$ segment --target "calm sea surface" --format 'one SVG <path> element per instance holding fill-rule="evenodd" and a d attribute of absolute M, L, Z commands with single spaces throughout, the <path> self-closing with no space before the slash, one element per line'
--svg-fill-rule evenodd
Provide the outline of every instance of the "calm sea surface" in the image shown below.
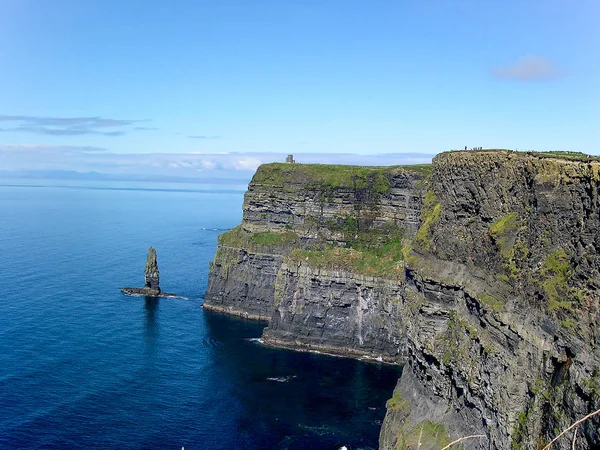
<path fill-rule="evenodd" d="M 0 180 L 0 448 L 33 448 L 176 449 L 301 449 L 376 448 L 379 428 L 399 372 L 392 368 L 345 359 L 266 348 L 252 339 L 261 336 L 262 324 L 203 311 L 200 307 L 207 282 L 208 264 L 215 252 L 217 235 L 241 222 L 242 187 L 222 188 L 198 185 L 53 181 L 51 185 L 30 181 Z M 142 286 L 146 253 L 150 244 L 157 249 L 162 288 L 184 298 L 152 300 L 121 295 L 121 286 Z"/>

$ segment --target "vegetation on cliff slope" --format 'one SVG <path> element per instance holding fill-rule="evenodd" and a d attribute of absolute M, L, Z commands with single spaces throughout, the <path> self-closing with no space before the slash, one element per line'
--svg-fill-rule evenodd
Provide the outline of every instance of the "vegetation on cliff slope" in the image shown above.
<path fill-rule="evenodd" d="M 370 276 L 384 276 L 396 278 L 403 274 L 403 241 L 405 237 L 405 232 L 404 228 L 391 223 L 378 227 L 373 227 L 366 230 L 361 230 L 358 221 L 351 216 L 338 221 L 333 221 L 328 225 L 330 229 L 340 232 L 344 237 L 347 247 L 338 247 L 330 245 L 316 245 L 312 248 L 306 249 L 295 249 L 287 257 L 288 263 L 306 262 L 312 267 L 331 270 L 343 269 Z"/>
<path fill-rule="evenodd" d="M 291 225 L 286 225 L 286 230 L 281 232 L 248 233 L 240 226 L 219 236 L 219 245 L 242 248 L 250 251 L 262 251 L 273 250 L 282 255 L 288 254 L 288 261 L 293 262 L 301 259 L 316 267 L 332 269 L 348 269 L 364 275 L 396 277 L 403 273 L 403 258 L 402 247 L 406 229 L 392 222 L 378 223 L 381 198 L 390 192 L 393 177 L 406 171 L 417 173 L 425 178 L 430 172 L 430 165 L 382 167 L 368 167 L 335 165 L 273 164 L 260 165 L 251 183 L 264 185 L 261 189 L 306 190 L 311 197 L 324 204 L 336 201 L 338 188 L 345 191 L 343 199 L 347 199 L 350 190 L 353 209 L 333 218 L 317 220 L 310 216 L 304 219 L 307 224 L 314 220 L 314 226 L 296 229 Z M 307 231 L 316 230 L 318 235 L 302 238 Z"/>
<path fill-rule="evenodd" d="M 578 291 L 570 287 L 568 281 L 572 274 L 572 266 L 569 255 L 561 248 L 548 255 L 540 270 L 542 288 L 548 300 L 548 311 L 553 312 L 562 309 L 571 311 L 573 307 L 572 301 L 578 297 Z"/>
<path fill-rule="evenodd" d="M 262 251 L 276 247 L 280 248 L 297 244 L 299 240 L 298 235 L 292 231 L 278 232 L 246 233 L 240 225 L 229 231 L 219 235 L 218 240 L 219 245 L 230 247 L 235 247 L 249 250 Z"/>
<path fill-rule="evenodd" d="M 441 203 L 439 203 L 433 191 L 428 190 L 425 196 L 421 213 L 421 225 L 415 237 L 416 242 L 425 250 L 431 250 L 433 243 L 431 235 L 432 227 L 439 219 L 441 208 Z"/>
<path fill-rule="evenodd" d="M 286 257 L 287 265 L 305 262 L 313 268 L 329 270 L 346 270 L 363 275 L 377 277 L 385 277 L 394 279 L 403 278 L 404 274 L 404 266 L 402 255 L 402 242 L 394 241 L 381 246 L 377 251 L 360 251 L 350 248 L 332 247 L 320 250 L 310 250 L 294 249 Z"/>

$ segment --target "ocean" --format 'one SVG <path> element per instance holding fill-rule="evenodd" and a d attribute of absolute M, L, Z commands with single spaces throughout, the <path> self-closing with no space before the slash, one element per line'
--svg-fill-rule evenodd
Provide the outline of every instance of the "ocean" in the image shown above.
<path fill-rule="evenodd" d="M 11 180 L 0 181 L 0 448 L 13 449 L 95 448 L 108 449 L 302 449 L 375 448 L 386 405 L 400 373 L 397 368 L 354 360 L 264 347 L 258 340 L 265 324 L 206 311 L 200 307 L 207 283 L 208 265 L 216 249 L 217 235 L 240 223 L 244 186 L 219 186 L 157 183 Z M 162 289 L 182 297 L 163 299 L 124 296 L 119 289 L 125 286 L 142 286 L 146 254 L 150 245 L 157 249 Z"/>

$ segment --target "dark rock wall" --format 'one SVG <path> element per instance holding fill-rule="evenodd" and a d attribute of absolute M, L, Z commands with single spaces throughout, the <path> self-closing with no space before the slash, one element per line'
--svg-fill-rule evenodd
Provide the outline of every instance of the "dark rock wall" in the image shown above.
<path fill-rule="evenodd" d="M 316 183 L 305 177 L 302 164 L 286 165 L 273 164 L 261 166 L 251 182 L 245 195 L 242 224 L 235 232 L 235 239 L 228 232 L 220 237 L 217 252 L 210 270 L 208 288 L 205 297 L 205 307 L 257 318 L 270 318 L 275 309 L 274 294 L 275 278 L 286 254 L 293 248 L 311 248 L 324 245 L 347 246 L 348 231 L 343 228 L 349 217 L 359 219 L 363 227 L 375 229 L 389 223 L 404 228 L 409 235 L 414 233 L 417 227 L 420 208 L 423 175 L 398 168 L 386 169 L 384 173 L 387 185 L 379 191 L 372 187 L 360 209 L 356 208 L 358 194 L 363 194 L 365 190 L 352 185 L 353 177 L 332 184 L 326 179 Z M 253 237 L 265 235 L 292 235 L 292 241 L 269 243 L 254 242 Z M 282 175 L 278 173 L 272 174 L 273 167 L 290 170 Z"/>
<path fill-rule="evenodd" d="M 145 269 L 145 287 L 160 292 L 159 279 L 160 276 L 158 267 L 157 260 L 156 250 L 151 246 L 148 253 Z"/>
<path fill-rule="evenodd" d="M 598 335 L 600 207 L 598 201 L 599 163 L 570 162 L 508 152 L 488 153 L 450 153 L 437 156 L 422 216 L 422 225 L 413 243 L 413 251 L 407 258 L 407 289 L 416 293 L 420 306 L 412 321 L 421 325 L 407 329 L 409 357 L 382 429 L 380 448 L 396 448 L 413 443 L 416 432 L 433 421 L 443 426 L 449 437 L 478 433 L 487 434 L 485 441 L 471 440 L 472 448 L 540 448 L 569 424 L 600 407 Z M 597 419 L 580 428 L 576 448 L 596 448 L 600 444 Z M 552 448 L 571 448 L 572 434 Z"/>
<path fill-rule="evenodd" d="M 266 253 L 249 253 L 246 249 L 223 246 L 219 246 L 215 259 L 211 264 L 208 283 L 209 288 L 206 294 L 204 307 L 249 318 L 267 320 L 271 317 L 274 303 L 274 293 L 273 288 L 276 276 L 283 259 L 282 255 Z"/>
<path fill-rule="evenodd" d="M 341 270 L 332 271 L 312 268 L 304 263 L 292 266 L 282 265 L 275 286 L 275 309 L 271 320 L 263 335 L 264 342 L 276 345 L 317 350 L 334 353 L 366 357 L 397 363 L 404 355 L 406 341 L 402 324 L 401 305 L 403 294 L 403 283 L 361 275 Z"/>
<path fill-rule="evenodd" d="M 356 215 L 357 196 L 356 189 L 351 186 L 333 186 L 313 183 L 308 179 L 294 179 L 289 176 L 282 180 L 281 184 L 274 184 L 272 180 L 252 181 L 245 196 L 242 227 L 249 232 L 281 231 L 292 229 L 303 236 L 306 241 L 320 241 L 324 239 L 343 244 L 344 237 L 330 227 L 330 222 L 343 217 Z M 420 190 L 417 185 L 424 177 L 408 172 L 400 170 L 389 175 L 390 187 L 388 191 L 377 195 L 376 202 L 366 205 L 367 211 L 363 211 L 363 216 L 371 215 L 375 226 L 387 223 L 399 223 L 412 233 L 418 228 L 421 203 Z"/>
<path fill-rule="evenodd" d="M 265 341 L 274 345 L 377 358 L 406 365 L 389 405 L 379 441 L 382 449 L 411 448 L 438 449 L 460 436 L 482 434 L 486 437 L 463 442 L 463 448 L 537 449 L 575 420 L 600 407 L 600 351 L 597 346 L 600 305 L 600 248 L 599 163 L 561 160 L 499 150 L 495 152 L 452 152 L 436 156 L 429 179 L 401 170 L 386 172 L 390 185 L 373 195 L 350 184 L 322 185 L 302 171 L 301 164 L 274 178 L 258 171 L 245 197 L 243 222 L 234 238 L 221 240 L 211 271 L 206 299 L 207 306 L 253 317 L 271 318 L 264 334 Z M 407 229 L 402 276 L 375 275 L 339 260 L 314 263 L 310 258 L 291 257 L 294 250 L 350 245 L 347 231 L 336 225 L 348 217 L 358 217 L 361 228 L 397 224 Z M 600 423 L 594 419 L 578 429 L 577 448 L 588 449 L 600 447 Z M 570 449 L 572 435 L 552 448 Z M 278 244 L 270 234 L 282 235 Z"/>

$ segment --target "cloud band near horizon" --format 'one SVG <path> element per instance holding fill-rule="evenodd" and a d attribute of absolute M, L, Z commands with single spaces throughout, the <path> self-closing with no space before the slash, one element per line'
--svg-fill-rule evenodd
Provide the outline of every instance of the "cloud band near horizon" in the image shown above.
<path fill-rule="evenodd" d="M 157 129 L 155 127 L 135 126 L 140 123 L 149 122 L 149 119 L 142 119 L 130 120 L 105 118 L 97 116 L 93 117 L 51 117 L 20 115 L 14 115 L 0 114 L 0 122 L 16 123 L 15 126 L 4 127 L 0 128 L 0 132 L 21 132 L 41 135 L 64 136 L 97 135 L 110 136 L 123 136 L 126 132 L 134 130 L 138 131 L 151 130 Z"/>

